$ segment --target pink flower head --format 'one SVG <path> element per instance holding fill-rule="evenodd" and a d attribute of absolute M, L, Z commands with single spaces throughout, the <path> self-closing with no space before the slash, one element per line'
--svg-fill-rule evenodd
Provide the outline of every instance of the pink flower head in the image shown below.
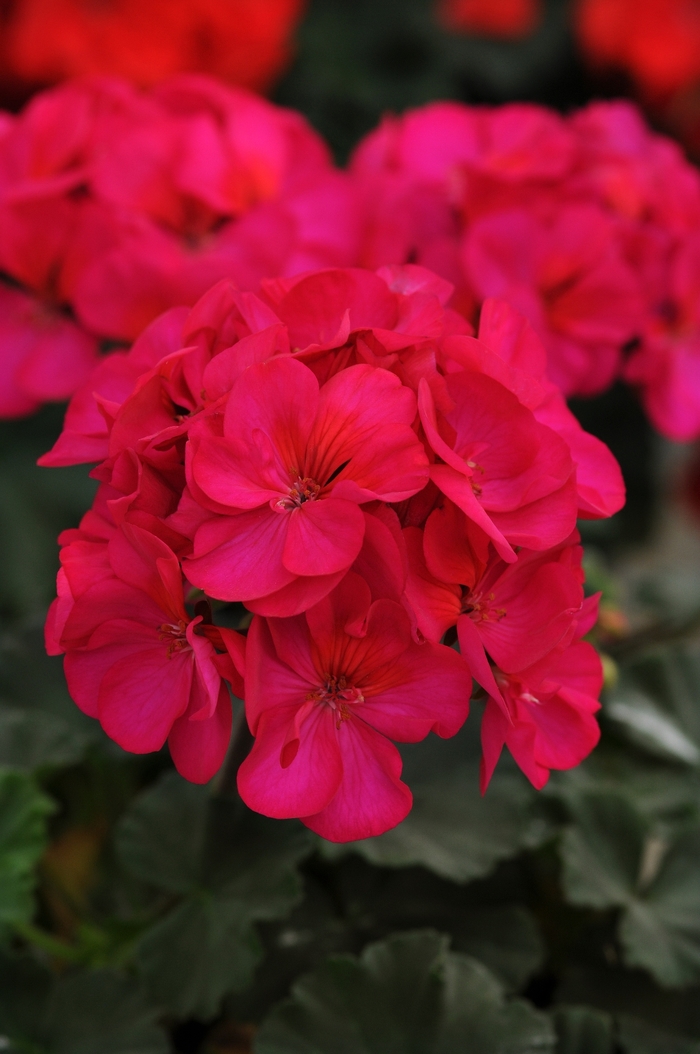
<path fill-rule="evenodd" d="M 609 449 L 597 438 L 585 432 L 567 406 L 560 390 L 546 376 L 546 355 L 543 345 L 526 319 L 504 301 L 488 299 L 484 302 L 479 322 L 478 339 L 497 359 L 484 354 L 484 348 L 478 348 L 478 361 L 485 372 L 498 378 L 532 410 L 537 421 L 553 430 L 567 445 L 576 468 L 576 486 L 578 502 L 578 516 L 587 520 L 610 516 L 621 509 L 625 500 L 625 486 L 619 466 Z M 460 360 L 465 362 L 465 342 L 460 341 Z M 468 349 L 473 354 L 477 348 L 475 341 Z M 508 369 L 504 370 L 501 363 L 506 363 Z"/>
<path fill-rule="evenodd" d="M 515 563 L 506 563 L 490 548 L 488 538 L 448 501 L 443 507 L 432 512 L 423 532 L 409 527 L 405 532 L 410 568 L 407 589 L 421 632 L 430 640 L 439 641 L 450 627 L 456 626 L 461 651 L 478 682 L 497 700 L 500 694 L 486 655 L 504 672 L 513 673 L 523 670 L 572 639 L 583 600 L 581 556 L 577 533 L 564 545 L 543 553 L 521 550 Z"/>
<path fill-rule="evenodd" d="M 332 841 L 346 841 L 378 835 L 400 822 L 411 808 L 411 792 L 400 780 L 402 759 L 387 737 L 406 742 L 420 741 L 432 730 L 443 736 L 453 736 L 467 717 L 471 686 L 468 668 L 455 651 L 438 644 L 416 644 L 412 637 L 409 619 L 402 606 L 388 599 L 372 602 L 368 586 L 358 575 L 349 574 L 333 592 L 303 615 L 285 619 L 254 617 L 249 635 L 246 675 L 246 712 L 255 740 L 254 748 L 239 770 L 238 785 L 243 800 L 253 809 L 273 817 L 299 817 L 313 830 Z"/>
<path fill-rule="evenodd" d="M 596 102 L 565 118 L 539 106 L 515 103 L 491 108 L 437 102 L 386 120 L 357 147 L 351 167 L 363 208 L 361 261 L 370 266 L 411 260 L 440 274 L 456 287 L 450 303 L 474 323 L 485 299 L 503 298 L 529 319 L 546 346 L 549 376 L 568 395 L 590 395 L 603 391 L 623 372 L 633 384 L 641 384 L 654 425 L 673 438 L 697 433 L 695 395 L 684 387 L 694 361 L 692 350 L 698 331 L 675 272 L 685 268 L 700 218 L 700 176 L 673 141 L 652 132 L 631 102 Z M 643 349 L 628 372 L 623 371 L 625 354 L 641 340 Z M 657 335 L 671 320 L 671 339 Z"/>
<path fill-rule="evenodd" d="M 400 501 L 419 491 L 428 479 L 427 457 L 411 426 L 415 415 L 415 397 L 391 372 L 360 364 L 339 372 L 320 388 L 312 371 L 302 363 L 283 356 L 248 368 L 233 386 L 226 408 L 222 435 L 194 439 L 189 481 L 195 497 L 219 515 L 204 523 L 196 533 L 193 557 L 187 561 L 187 574 L 192 582 L 221 599 L 246 601 L 263 614 L 297 614 L 334 587 L 359 554 L 366 526 L 360 504 L 377 500 Z"/>
<path fill-rule="evenodd" d="M 94 554 L 100 570 L 86 589 L 78 582 L 60 633 L 60 645 L 65 652 L 65 671 L 71 696 L 87 715 L 98 718 L 107 734 L 126 750 L 142 753 L 160 749 L 167 738 L 177 770 L 193 782 L 206 782 L 220 767 L 228 745 L 231 726 L 231 703 L 222 676 L 229 680 L 237 693 L 242 694 L 244 640 L 232 631 L 212 626 L 200 613 L 194 619 L 185 611 L 182 576 L 177 558 L 162 541 L 138 527 L 126 525 L 104 544 L 101 558 Z M 84 566 L 63 566 L 68 592 Z"/>
<path fill-rule="evenodd" d="M 503 560 L 515 561 L 514 545 L 544 550 L 562 541 L 573 531 L 576 515 L 576 498 L 574 468 L 568 447 L 555 432 L 538 422 L 530 411 L 502 384 L 481 372 L 466 369 L 446 376 L 446 390 L 454 408 L 439 419 L 427 384 L 422 380 L 419 401 L 421 419 L 430 447 L 441 460 L 431 466 L 431 478 L 438 488 L 489 536 Z"/>
<path fill-rule="evenodd" d="M 641 389 L 642 400 L 653 425 L 664 435 L 675 441 L 688 441 L 700 437 L 700 237 L 696 233 L 683 240 L 670 257 L 656 314 L 648 320 L 640 347 L 630 356 L 624 371 L 627 380 Z"/>
<path fill-rule="evenodd" d="M 621 348 L 639 333 L 642 323 L 642 306 L 635 277 L 615 246 L 614 233 L 603 211 L 589 205 L 561 206 L 552 221 L 543 222 L 531 213 L 515 209 L 494 213 L 475 222 L 466 232 L 462 248 L 465 273 L 479 300 L 492 295 L 508 301 L 530 320 L 548 350 L 548 375 L 566 394 L 592 395 L 608 388 L 619 371 Z"/>
<path fill-rule="evenodd" d="M 483 755 L 481 773 L 482 792 L 486 790 L 504 745 L 508 747 L 518 765 L 538 790 L 546 784 L 551 769 L 564 770 L 578 765 L 598 743 L 601 733 L 594 714 L 601 708 L 598 701 L 603 679 L 600 657 L 590 644 L 579 640 L 563 651 L 553 651 L 550 662 L 516 675 L 506 675 L 496 669 L 495 675 L 500 691 L 499 701 L 489 698 L 482 720 L 481 734 Z"/>
<path fill-rule="evenodd" d="M 464 319 L 448 307 L 450 284 L 418 265 L 393 265 L 375 272 L 335 268 L 266 280 L 257 295 L 223 279 L 191 309 L 173 308 L 150 325 L 130 349 L 107 357 L 71 400 L 63 434 L 42 464 L 100 461 L 91 474 L 102 483 L 78 530 L 62 534 L 61 571 L 46 628 L 47 649 L 62 654 L 75 700 L 129 750 L 156 750 L 168 737 L 178 769 L 193 780 L 206 780 L 222 761 L 231 714 L 221 678 L 243 692 L 256 746 L 241 770 L 241 791 L 251 807 L 274 816 L 298 816 L 329 838 L 346 839 L 373 835 L 400 821 L 411 804 L 395 749 L 383 736 L 412 741 L 432 730 L 453 735 L 467 714 L 471 670 L 513 725 L 503 678 L 517 678 L 534 688 L 579 631 L 583 615 L 580 553 L 573 533 L 576 516 L 604 517 L 621 506 L 625 493 L 616 463 L 605 447 L 581 429 L 546 373 L 546 353 L 530 325 L 503 301 L 484 303 L 477 339 Z M 241 683 L 243 639 L 185 606 L 190 583 L 218 601 L 244 603 L 252 615 L 247 682 Z M 455 627 L 463 655 L 439 643 Z"/>

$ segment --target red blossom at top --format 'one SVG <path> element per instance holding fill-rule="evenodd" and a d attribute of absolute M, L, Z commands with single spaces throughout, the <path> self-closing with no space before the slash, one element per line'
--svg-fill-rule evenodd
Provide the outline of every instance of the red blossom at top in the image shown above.
<path fill-rule="evenodd" d="M 328 839 L 345 840 L 377 834 L 403 819 L 411 801 L 391 739 L 406 741 L 455 733 L 467 715 L 472 675 L 490 693 L 507 727 L 504 740 L 528 772 L 510 729 L 527 718 L 511 707 L 507 677 L 540 689 L 534 677 L 576 640 L 585 611 L 579 549 L 572 533 L 577 515 L 599 518 L 620 509 L 625 493 L 618 466 L 605 446 L 582 430 L 545 372 L 545 351 L 529 323 L 503 301 L 485 302 L 476 338 L 463 318 L 445 306 L 453 291 L 448 283 L 421 267 L 406 264 L 378 270 L 332 269 L 266 281 L 258 296 L 222 280 L 190 310 L 175 308 L 152 323 L 129 350 L 106 357 L 69 403 L 64 432 L 42 463 L 60 465 L 99 460 L 93 474 L 102 485 L 79 529 L 62 536 L 62 568 L 46 634 L 51 650 L 66 652 L 66 672 L 74 699 L 129 750 L 157 749 L 167 735 L 178 768 L 192 779 L 206 779 L 222 761 L 230 709 L 212 669 L 245 694 L 246 714 L 256 745 L 240 771 L 239 790 L 250 806 L 272 816 L 297 816 Z M 252 616 L 241 685 L 243 638 L 210 623 L 208 600 L 216 613 L 222 603 L 243 603 Z M 529 751 L 541 768 L 584 755 L 592 744 L 589 727 L 572 722 L 558 760 L 540 746 Z M 490 766 L 501 727 L 494 718 L 486 756 Z M 462 655 L 440 641 L 456 631 Z M 541 692 L 560 699 L 549 680 Z"/>
<path fill-rule="evenodd" d="M 130 342 L 165 309 L 194 302 L 221 277 L 234 278 L 241 288 L 256 289 L 263 277 L 292 274 L 320 266 L 351 263 L 356 255 L 353 194 L 347 178 L 332 167 L 328 149 L 300 115 L 203 76 L 185 76 L 164 82 L 147 94 L 118 79 L 85 79 L 36 95 L 19 116 L 3 115 L 0 124 L 0 271 L 22 290 L 0 285 L 4 321 L 0 327 L 0 416 L 21 416 L 47 399 L 65 399 L 88 376 L 103 341 Z"/>
<path fill-rule="evenodd" d="M 122 76 L 147 87 L 180 72 L 205 72 L 229 82 L 256 90 L 266 90 L 284 69 L 291 55 L 291 35 L 305 8 L 305 0 L 144 0 L 107 0 L 98 4 L 85 0 L 13 0 L 5 30 L 3 63 L 15 78 L 43 84 L 85 74 L 106 74 Z"/>
<path fill-rule="evenodd" d="M 696 0 L 578 0 L 575 10 L 577 32 L 585 53 L 593 65 L 626 71 L 648 97 L 657 100 L 700 79 L 700 12 Z"/>

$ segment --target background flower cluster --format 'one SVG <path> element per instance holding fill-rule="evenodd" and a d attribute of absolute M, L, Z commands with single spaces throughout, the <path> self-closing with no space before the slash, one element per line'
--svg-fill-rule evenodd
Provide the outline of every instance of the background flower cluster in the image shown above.
<path fill-rule="evenodd" d="M 619 0 L 255 0 L 143 0 L 6 0 L 0 6 L 0 583 L 0 1044 L 16 1051 L 271 1052 L 402 1050 L 580 1054 L 692 1054 L 698 1045 L 699 655 L 700 355 L 695 3 L 627 5 Z"/>

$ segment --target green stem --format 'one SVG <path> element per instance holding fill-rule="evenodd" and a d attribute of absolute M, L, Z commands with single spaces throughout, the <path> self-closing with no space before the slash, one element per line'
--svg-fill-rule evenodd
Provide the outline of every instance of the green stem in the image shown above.
<path fill-rule="evenodd" d="M 80 962 L 82 957 L 80 950 L 53 936 L 40 928 L 29 923 L 15 923 L 14 928 L 15 932 L 29 943 L 53 956 L 72 962 Z"/>

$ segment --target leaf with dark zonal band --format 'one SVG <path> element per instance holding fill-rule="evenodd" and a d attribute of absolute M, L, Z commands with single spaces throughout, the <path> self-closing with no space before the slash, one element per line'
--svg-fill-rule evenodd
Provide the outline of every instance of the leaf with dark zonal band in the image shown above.
<path fill-rule="evenodd" d="M 475 959 L 448 950 L 448 939 L 431 930 L 396 935 L 367 947 L 360 958 L 336 955 L 294 984 L 291 997 L 280 1004 L 264 1022 L 255 1040 L 255 1054 L 389 1054 L 451 1054 L 463 1050 L 473 1054 L 550 1054 L 554 1048 L 554 1033 L 548 1018 L 520 1000 L 507 1001 L 500 985 L 485 967 Z"/>
<path fill-rule="evenodd" d="M 268 820 L 249 811 L 239 800 L 214 799 L 208 789 L 188 783 L 175 774 L 169 774 L 134 802 L 117 829 L 116 844 L 121 863 L 130 874 L 169 895 L 162 916 L 146 930 L 136 949 L 136 964 L 154 999 L 178 1017 L 194 1015 L 207 1019 L 215 1015 L 225 993 L 244 988 L 263 953 L 254 925 L 256 921 L 283 918 L 299 900 L 303 889 L 295 866 L 310 851 L 310 834 L 299 823 Z"/>

